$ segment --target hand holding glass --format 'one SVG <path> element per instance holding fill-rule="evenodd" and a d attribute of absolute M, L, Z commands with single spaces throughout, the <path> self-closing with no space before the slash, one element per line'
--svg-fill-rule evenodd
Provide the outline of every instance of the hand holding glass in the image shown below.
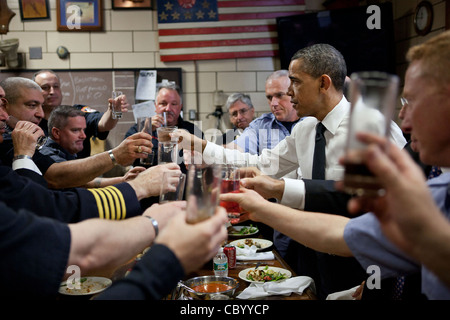
<path fill-rule="evenodd" d="M 158 140 L 160 143 L 167 142 L 175 142 L 169 134 L 177 130 L 179 128 L 176 126 L 167 126 L 165 127 L 161 127 L 157 128 L 157 132 Z"/>
<path fill-rule="evenodd" d="M 189 168 L 187 176 L 187 188 L 186 193 L 187 205 L 186 210 L 188 223 L 196 223 L 207 219 L 213 215 L 218 205 L 221 185 L 221 165 L 199 165 L 191 164 Z"/>
<path fill-rule="evenodd" d="M 112 94 L 112 100 L 111 104 L 112 116 L 113 119 L 121 119 L 122 117 L 122 102 L 118 99 L 117 98 L 123 94 L 121 91 L 113 91 Z"/>
<path fill-rule="evenodd" d="M 162 123 L 163 128 L 164 127 L 167 127 L 167 112 L 164 112 L 156 114 L 162 118 L 163 125 Z"/>
<path fill-rule="evenodd" d="M 160 204 L 165 203 L 171 201 L 175 201 L 182 200 L 185 188 L 186 174 L 182 173 L 179 177 L 175 175 L 170 171 L 168 172 L 164 172 L 162 180 L 160 195 L 159 202 Z"/>
<path fill-rule="evenodd" d="M 137 120 L 137 131 L 140 132 L 145 132 L 151 135 L 152 135 L 152 130 L 151 117 L 138 117 Z M 147 157 L 143 158 L 140 159 L 140 163 L 143 165 L 147 165 L 148 166 L 153 164 L 154 154 L 152 150 L 150 153 L 144 152 L 143 153 L 147 154 Z"/>
<path fill-rule="evenodd" d="M 361 196 L 376 196 L 382 194 L 383 190 L 376 178 L 363 163 L 362 155 L 367 145 L 359 141 L 355 135 L 359 132 L 365 132 L 384 136 L 388 137 L 395 108 L 395 102 L 397 98 L 399 79 L 397 76 L 379 72 L 358 72 L 351 75 L 350 91 L 351 109 L 348 136 L 345 154 L 345 164 L 344 187 L 345 191 L 351 194 L 355 194 Z"/>
<path fill-rule="evenodd" d="M 222 171 L 221 193 L 239 193 L 240 185 L 240 171 L 238 166 L 234 165 L 227 164 L 222 166 Z M 235 224 L 239 222 L 241 209 L 237 202 L 225 201 L 220 201 L 220 206 L 226 208 L 230 222 L 230 223 Z"/>
<path fill-rule="evenodd" d="M 175 126 L 168 127 L 161 127 L 157 128 L 158 144 L 158 164 L 171 163 L 171 162 L 178 163 L 178 144 L 176 140 L 170 137 L 170 133 L 175 131 L 178 128 Z"/>
<path fill-rule="evenodd" d="M 7 133 L 11 134 L 14 129 L 16 126 L 19 119 L 11 115 L 10 115 L 4 122 L 6 126 L 5 128 Z M 36 142 L 36 150 L 41 148 L 45 143 L 47 141 L 47 137 L 43 135 L 38 138 Z"/>

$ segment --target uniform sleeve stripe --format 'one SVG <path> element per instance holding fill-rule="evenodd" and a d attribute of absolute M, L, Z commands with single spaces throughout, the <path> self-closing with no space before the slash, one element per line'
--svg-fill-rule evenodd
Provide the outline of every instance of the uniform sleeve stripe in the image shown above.
<path fill-rule="evenodd" d="M 106 219 L 116 220 L 125 219 L 126 215 L 126 208 L 125 201 L 122 194 L 118 188 L 112 186 L 102 188 L 88 189 L 94 196 L 97 206 L 99 214 L 99 218 Z"/>
<path fill-rule="evenodd" d="M 120 212 L 117 211 L 118 208 L 117 207 L 110 190 L 104 188 L 100 190 L 103 192 L 106 197 L 108 202 L 104 204 L 109 208 L 110 215 L 110 219 L 113 220 L 120 219 Z M 117 213 L 117 219 L 116 216 L 116 211 Z"/>
<path fill-rule="evenodd" d="M 114 198 L 118 214 L 117 219 L 125 219 L 126 217 L 126 209 L 125 200 L 122 193 L 121 193 L 119 189 L 113 186 L 109 186 L 105 188 L 105 189 L 109 190 Z"/>
<path fill-rule="evenodd" d="M 103 205 L 104 211 L 104 218 L 109 220 L 110 218 L 111 220 L 110 213 L 110 207 L 107 201 L 107 199 L 102 188 L 98 188 L 100 189 L 96 190 L 100 197 Z"/>
<path fill-rule="evenodd" d="M 102 202 L 96 190 L 94 189 L 86 189 L 88 190 L 92 193 L 95 199 L 97 206 L 99 214 L 99 218 L 104 218 L 104 214 Z"/>

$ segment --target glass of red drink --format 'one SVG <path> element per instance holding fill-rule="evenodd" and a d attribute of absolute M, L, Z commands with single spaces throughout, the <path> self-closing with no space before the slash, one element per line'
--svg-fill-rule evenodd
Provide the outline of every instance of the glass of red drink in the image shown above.
<path fill-rule="evenodd" d="M 227 164 L 222 166 L 222 172 L 221 193 L 239 193 L 240 183 L 240 174 L 239 167 L 233 164 Z M 239 222 L 240 218 L 241 208 L 237 202 L 225 201 L 221 201 L 220 206 L 226 208 L 230 222 L 230 223 L 235 224 Z"/>

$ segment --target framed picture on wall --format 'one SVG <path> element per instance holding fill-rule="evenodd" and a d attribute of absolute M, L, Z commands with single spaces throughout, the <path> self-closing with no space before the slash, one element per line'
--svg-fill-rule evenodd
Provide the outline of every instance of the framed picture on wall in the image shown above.
<path fill-rule="evenodd" d="M 22 21 L 35 20 L 50 19 L 50 13 L 48 0 L 19 0 L 20 14 Z"/>
<path fill-rule="evenodd" d="M 57 31 L 99 31 L 103 30 L 103 15 L 102 0 L 77 0 L 73 1 L 62 0 L 56 1 L 57 7 Z"/>
<path fill-rule="evenodd" d="M 145 9 L 147 10 L 152 8 L 152 1 L 150 0 L 112 0 L 112 8 L 115 10 L 120 10 L 135 9 L 133 10 L 140 9 Z"/>

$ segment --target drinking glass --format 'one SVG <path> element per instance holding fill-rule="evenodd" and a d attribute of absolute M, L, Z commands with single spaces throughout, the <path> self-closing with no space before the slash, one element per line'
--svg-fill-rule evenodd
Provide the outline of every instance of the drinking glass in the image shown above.
<path fill-rule="evenodd" d="M 350 92 L 351 107 L 349 128 L 345 154 L 345 163 L 344 186 L 347 193 L 363 196 L 375 196 L 383 194 L 383 190 L 376 178 L 362 162 L 362 155 L 367 145 L 357 140 L 356 135 L 359 132 L 365 132 L 384 136 L 388 136 L 395 108 L 398 91 L 399 79 L 397 76 L 381 72 L 358 72 L 351 75 Z"/>
<path fill-rule="evenodd" d="M 233 164 L 226 164 L 222 166 L 221 174 L 222 172 L 221 193 L 239 193 L 240 183 L 240 172 L 239 167 Z M 227 210 L 228 216 L 230 223 L 235 224 L 239 222 L 241 209 L 237 202 L 225 201 L 220 201 L 220 206 L 225 208 Z"/>
<path fill-rule="evenodd" d="M 112 98 L 113 100 L 111 104 L 112 116 L 113 119 L 121 119 L 122 117 L 122 113 L 121 102 L 115 99 L 117 98 L 123 94 L 121 91 L 112 91 Z"/>
<path fill-rule="evenodd" d="M 15 117 L 11 115 L 5 120 L 5 122 L 6 128 L 5 126 L 6 133 L 7 133 L 11 134 L 14 129 L 16 125 L 19 120 Z M 36 150 L 40 149 L 46 142 L 47 141 L 47 137 L 45 135 L 38 137 L 36 144 Z"/>
<path fill-rule="evenodd" d="M 145 132 L 151 135 L 152 135 L 152 130 L 151 117 L 138 117 L 137 120 L 137 131 L 140 132 Z M 145 152 L 142 152 L 148 155 L 144 158 L 140 158 L 140 163 L 143 165 L 149 166 L 153 164 L 154 154 L 153 150 L 149 153 Z"/>
<path fill-rule="evenodd" d="M 172 201 L 182 200 L 183 198 L 185 188 L 186 174 L 182 173 L 178 178 L 173 176 L 173 172 L 164 172 L 163 175 L 159 201 L 160 204 Z M 175 191 L 165 191 L 168 184 L 175 188 Z"/>
<path fill-rule="evenodd" d="M 169 134 L 177 130 L 177 126 L 168 126 L 162 127 L 157 128 L 158 146 L 158 164 L 168 163 L 169 162 L 173 162 L 177 163 L 178 159 L 178 144 L 176 139 L 171 138 Z"/>
<path fill-rule="evenodd" d="M 161 118 L 163 119 L 163 125 L 161 126 L 166 127 L 167 127 L 167 112 L 163 112 L 161 113 L 156 114 L 162 117 Z"/>
<path fill-rule="evenodd" d="M 167 126 L 165 127 L 161 127 L 157 128 L 157 134 L 158 140 L 160 143 L 165 142 L 172 142 L 172 139 L 169 134 L 173 132 L 179 128 L 176 126 Z"/>
<path fill-rule="evenodd" d="M 188 168 L 186 193 L 187 205 L 186 210 L 188 223 L 196 223 L 209 218 L 214 214 L 219 202 L 221 183 L 221 165 L 215 164 L 211 165 L 199 164 L 191 164 Z"/>
<path fill-rule="evenodd" d="M 159 142 L 158 145 L 158 164 L 171 163 L 177 163 L 178 159 L 178 144 L 177 142 L 173 142 L 169 141 L 171 142 Z"/>

